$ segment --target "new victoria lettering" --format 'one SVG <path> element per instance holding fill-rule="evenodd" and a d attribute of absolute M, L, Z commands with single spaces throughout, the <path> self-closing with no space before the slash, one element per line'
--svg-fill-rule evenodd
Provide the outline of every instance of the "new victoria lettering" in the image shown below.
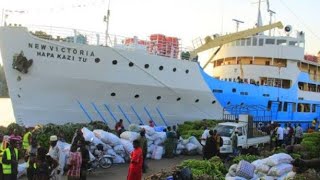
<path fill-rule="evenodd" d="M 38 51 L 36 51 L 36 56 L 46 57 L 49 58 L 53 58 L 59 60 L 59 59 L 64 60 L 74 61 L 83 62 L 87 62 L 88 58 L 96 56 L 95 55 L 93 51 L 83 50 L 81 50 L 73 48 L 58 46 L 48 45 L 44 44 L 32 43 L 28 43 L 28 48 L 34 49 Z"/>

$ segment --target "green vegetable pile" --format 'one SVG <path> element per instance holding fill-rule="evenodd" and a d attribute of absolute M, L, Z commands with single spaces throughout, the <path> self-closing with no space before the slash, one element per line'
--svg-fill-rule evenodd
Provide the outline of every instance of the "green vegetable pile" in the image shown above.
<path fill-rule="evenodd" d="M 320 133 L 318 132 L 312 132 L 314 133 L 310 133 L 304 134 L 302 143 L 301 144 L 309 154 L 311 158 L 316 158 L 320 157 L 320 151 L 319 153 L 320 145 Z"/>
<path fill-rule="evenodd" d="M 219 121 L 211 120 L 199 120 L 195 121 L 187 121 L 182 124 L 178 125 L 178 129 L 180 134 L 182 137 L 182 138 L 186 139 L 192 136 L 194 136 L 198 139 L 200 139 L 202 134 L 203 134 L 205 127 L 209 127 L 207 128 L 212 129 L 219 123 Z"/>
<path fill-rule="evenodd" d="M 247 155 L 241 155 L 236 157 L 232 160 L 233 164 L 237 164 L 242 160 L 244 160 L 250 162 L 250 163 L 258 159 L 260 159 L 260 157 L 255 155 L 245 154 Z"/>
<path fill-rule="evenodd" d="M 225 167 L 223 163 L 219 157 L 215 156 L 209 160 L 196 160 L 192 159 L 183 161 L 180 165 L 181 166 L 190 168 L 193 174 L 193 178 L 196 179 L 204 179 L 204 177 L 208 177 L 208 176 L 215 180 L 221 180 L 225 179 L 225 174 L 227 173 L 227 169 Z"/>

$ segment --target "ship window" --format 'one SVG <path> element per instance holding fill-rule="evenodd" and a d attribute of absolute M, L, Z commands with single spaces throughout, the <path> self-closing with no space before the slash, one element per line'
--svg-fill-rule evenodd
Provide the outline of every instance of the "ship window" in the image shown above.
<path fill-rule="evenodd" d="M 266 44 L 273 44 L 271 45 L 275 44 L 275 39 L 266 39 Z"/>
<path fill-rule="evenodd" d="M 310 104 L 300 103 L 298 103 L 298 112 L 310 112 Z"/>
<path fill-rule="evenodd" d="M 232 91 L 234 94 L 236 92 L 236 88 L 233 88 Z"/>
<path fill-rule="evenodd" d="M 173 68 L 173 72 L 176 72 L 177 69 L 175 68 Z"/>
<path fill-rule="evenodd" d="M 21 76 L 18 76 L 17 79 L 17 81 L 21 81 Z"/>
<path fill-rule="evenodd" d="M 254 37 L 251 39 L 253 40 L 252 43 L 253 46 L 257 46 L 257 39 L 258 38 Z"/>
<path fill-rule="evenodd" d="M 240 46 L 240 40 L 237 40 L 236 42 L 236 46 Z"/>
<path fill-rule="evenodd" d="M 287 112 L 288 106 L 288 102 L 284 102 L 283 111 L 286 112 Z"/>
<path fill-rule="evenodd" d="M 268 101 L 267 108 L 268 111 L 272 110 L 271 109 L 272 101 Z"/>
<path fill-rule="evenodd" d="M 266 65 L 270 65 L 270 61 L 266 61 L 265 64 Z"/>
<path fill-rule="evenodd" d="M 18 96 L 17 94 L 18 98 L 22 97 L 18 94 Z"/>
<path fill-rule="evenodd" d="M 253 61 L 251 59 L 249 63 L 252 64 L 253 64 Z"/>
<path fill-rule="evenodd" d="M 163 66 L 159 66 L 159 69 L 160 71 L 163 70 Z"/>
<path fill-rule="evenodd" d="M 279 102 L 278 109 L 278 111 L 282 111 L 282 102 Z"/>
<path fill-rule="evenodd" d="M 292 106 L 292 112 L 296 112 L 297 110 L 296 103 L 293 103 Z"/>
<path fill-rule="evenodd" d="M 139 98 L 139 95 L 137 94 L 133 97 L 138 98 Z"/>
<path fill-rule="evenodd" d="M 189 72 L 188 68 L 185 72 L 187 75 Z"/>
<path fill-rule="evenodd" d="M 223 93 L 223 91 L 219 89 L 213 89 L 212 92 L 215 93 Z"/>
<path fill-rule="evenodd" d="M 289 41 L 289 46 L 297 46 L 297 41 Z"/>
<path fill-rule="evenodd" d="M 247 41 L 246 44 L 247 46 L 251 46 L 251 38 L 249 38 L 245 41 Z"/>
<path fill-rule="evenodd" d="M 149 64 L 145 64 L 144 66 L 146 69 L 149 68 Z"/>
<path fill-rule="evenodd" d="M 100 58 L 95 58 L 95 62 L 98 63 L 100 62 Z"/>
<path fill-rule="evenodd" d="M 213 102 L 212 100 L 212 104 L 215 104 L 216 103 L 215 99 Z"/>
<path fill-rule="evenodd" d="M 245 42 L 246 40 L 245 39 L 241 39 L 241 46 L 245 46 Z"/>
<path fill-rule="evenodd" d="M 161 96 L 157 96 L 157 100 L 160 100 L 161 98 Z"/>
<path fill-rule="evenodd" d="M 286 45 L 287 41 L 283 39 L 279 39 L 278 41 L 277 39 L 277 45 Z"/>
<path fill-rule="evenodd" d="M 114 65 L 118 64 L 117 63 L 117 60 L 113 60 L 112 63 Z"/>
<path fill-rule="evenodd" d="M 179 97 L 178 96 L 177 101 L 180 101 L 182 99 Z"/>
<path fill-rule="evenodd" d="M 316 112 L 316 104 L 312 104 L 312 112 Z"/>
<path fill-rule="evenodd" d="M 112 96 L 116 96 L 116 93 L 112 92 L 111 95 Z"/>
<path fill-rule="evenodd" d="M 232 102 L 228 101 L 227 104 L 228 105 Z"/>
<path fill-rule="evenodd" d="M 129 63 L 129 67 L 131 67 L 135 64 L 132 62 L 131 62 Z"/>
<path fill-rule="evenodd" d="M 263 46 L 264 42 L 264 39 L 259 39 L 259 46 Z"/>
<path fill-rule="evenodd" d="M 263 94 L 264 97 L 269 97 L 271 95 L 267 94 Z"/>
<path fill-rule="evenodd" d="M 196 98 L 195 103 L 198 103 L 199 101 L 199 99 L 197 99 Z"/>

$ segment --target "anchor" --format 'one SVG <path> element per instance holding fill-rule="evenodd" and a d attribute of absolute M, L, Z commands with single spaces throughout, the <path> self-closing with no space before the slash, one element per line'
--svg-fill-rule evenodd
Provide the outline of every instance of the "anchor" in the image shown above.
<path fill-rule="evenodd" d="M 30 68 L 33 63 L 33 60 L 32 59 L 28 60 L 24 55 L 23 51 L 21 51 L 19 55 L 13 58 L 12 68 L 15 69 L 20 72 L 26 74 L 28 73 L 28 69 Z"/>

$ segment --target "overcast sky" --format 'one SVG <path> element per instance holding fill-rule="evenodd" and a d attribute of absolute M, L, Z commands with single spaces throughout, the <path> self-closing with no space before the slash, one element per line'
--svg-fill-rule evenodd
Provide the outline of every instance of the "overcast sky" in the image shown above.
<path fill-rule="evenodd" d="M 202 37 L 218 33 L 227 33 L 236 31 L 235 24 L 232 19 L 238 19 L 246 23 L 240 25 L 240 29 L 252 28 L 256 22 L 257 16 L 257 0 L 111 0 L 110 7 L 111 12 L 109 33 L 131 37 L 137 35 L 141 37 L 145 37 L 151 34 L 158 33 L 181 38 L 184 45 L 191 45 L 192 40 L 198 37 Z M 18 10 L 23 10 L 25 13 L 10 13 L 7 19 L 8 23 L 18 23 L 27 25 L 31 24 L 74 28 L 83 29 L 101 32 L 105 31 L 105 25 L 103 21 L 103 17 L 106 13 L 108 0 L 21 0 L 0 0 L 0 9 Z M 320 24 L 318 18 L 319 14 L 320 0 L 270 0 L 270 9 L 276 12 L 275 21 L 281 20 L 285 24 L 291 24 L 295 30 L 303 30 L 306 34 L 306 52 L 316 54 L 320 49 Z M 267 12 L 267 2 L 263 1 L 261 8 L 264 25 L 269 22 L 269 16 Z"/>

